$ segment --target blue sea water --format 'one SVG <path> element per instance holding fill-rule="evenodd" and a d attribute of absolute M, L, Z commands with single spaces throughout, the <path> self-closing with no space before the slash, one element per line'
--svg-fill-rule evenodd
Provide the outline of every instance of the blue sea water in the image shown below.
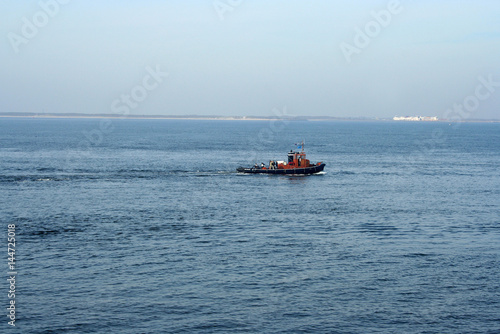
<path fill-rule="evenodd" d="M 29 119 L 0 118 L 0 214 L 2 240 L 6 241 L 8 224 L 16 224 L 16 329 L 20 333 L 452 333 L 500 333 L 500 124 L 477 123 L 451 124 L 445 123 L 157 120 Z M 304 139 L 310 161 L 326 163 L 325 173 L 305 177 L 236 174 L 236 167 L 285 158 L 287 152 Z M 8 285 L 4 279 L 2 299 L 6 315 Z M 5 315 L 2 329 L 9 327 Z"/>

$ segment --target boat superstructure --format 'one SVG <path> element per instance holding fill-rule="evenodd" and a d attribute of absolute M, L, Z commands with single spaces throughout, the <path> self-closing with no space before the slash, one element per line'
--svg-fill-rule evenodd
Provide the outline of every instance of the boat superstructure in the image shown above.
<path fill-rule="evenodd" d="M 287 155 L 287 161 L 277 161 L 271 160 L 267 166 L 263 162 L 260 165 L 256 164 L 250 168 L 240 167 L 236 170 L 241 173 L 268 174 L 288 174 L 305 175 L 317 173 L 323 171 L 325 165 L 322 161 L 315 164 L 311 163 L 309 159 L 306 158 L 306 153 L 304 149 L 304 142 L 295 145 L 301 151 L 291 150 Z"/>

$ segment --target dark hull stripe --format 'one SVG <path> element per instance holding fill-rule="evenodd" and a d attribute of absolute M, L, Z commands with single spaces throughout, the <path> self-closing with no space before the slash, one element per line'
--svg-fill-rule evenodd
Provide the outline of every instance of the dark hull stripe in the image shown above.
<path fill-rule="evenodd" d="M 238 168 L 237 171 L 242 173 L 263 174 L 284 174 L 305 175 L 317 173 L 323 171 L 325 164 L 322 164 L 318 166 L 309 167 L 305 168 L 285 169 L 265 169 L 243 168 Z"/>

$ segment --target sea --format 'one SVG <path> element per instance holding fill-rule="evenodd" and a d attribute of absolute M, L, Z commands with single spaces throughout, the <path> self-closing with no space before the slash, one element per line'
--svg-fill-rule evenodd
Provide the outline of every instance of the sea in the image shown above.
<path fill-rule="evenodd" d="M 2 333 L 478 333 L 500 333 L 500 123 L 476 123 L 351 121 L 122 119 L 0 118 L 0 235 L 3 241 Z M 236 168 L 285 159 L 287 153 L 303 141 L 308 159 L 327 164 L 323 173 L 307 176 L 253 175 L 236 173 Z M 8 225 L 15 225 L 15 327 L 9 324 L 7 243 Z"/>

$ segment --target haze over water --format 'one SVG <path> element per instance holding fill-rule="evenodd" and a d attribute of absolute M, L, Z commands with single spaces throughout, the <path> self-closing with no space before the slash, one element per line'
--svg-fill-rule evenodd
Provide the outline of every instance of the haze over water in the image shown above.
<path fill-rule="evenodd" d="M 91 1 L 42 0 L 38 1 L 0 1 L 0 32 L 3 42 L 0 52 L 0 112 L 123 114 L 125 106 L 132 115 L 186 115 L 271 116 L 273 108 L 287 106 L 289 114 L 342 117 L 368 117 L 391 118 L 397 115 L 450 117 L 446 112 L 474 97 L 483 77 L 496 83 L 492 90 L 478 90 L 482 99 L 469 101 L 469 108 L 457 115 L 462 119 L 499 119 L 500 91 L 500 42 L 500 2 L 495 0 L 457 1 L 364 0 L 360 1 L 326 0 L 288 0 L 268 1 L 262 0 L 160 1 L 154 0 L 109 2 Z M 146 79 L 151 70 L 169 74 L 155 81 Z"/>

